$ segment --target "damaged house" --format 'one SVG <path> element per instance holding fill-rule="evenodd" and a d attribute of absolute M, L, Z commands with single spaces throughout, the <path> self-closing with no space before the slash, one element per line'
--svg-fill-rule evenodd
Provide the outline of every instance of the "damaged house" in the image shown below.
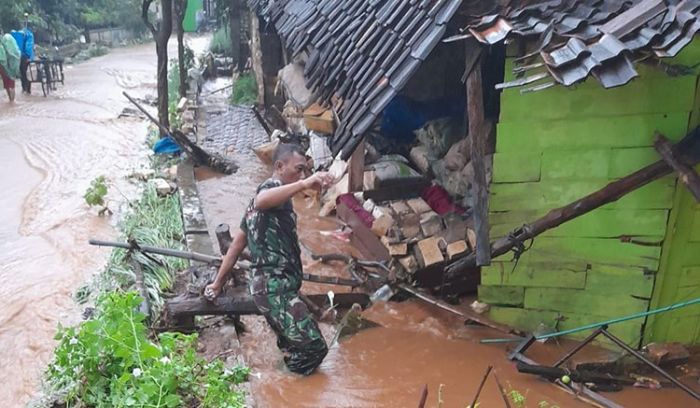
<path fill-rule="evenodd" d="M 700 160 L 692 132 L 700 123 L 700 42 L 692 40 L 700 28 L 700 1 L 654 0 L 519 1 L 401 0 L 248 0 L 253 17 L 252 53 L 262 103 L 298 128 L 313 131 L 314 157 L 336 159 L 314 164 L 345 175 L 339 191 L 327 198 L 339 217 L 353 228 L 352 239 L 366 258 L 393 262 L 397 276 L 445 298 L 478 289 L 478 300 L 491 305 L 488 318 L 526 331 L 564 330 L 700 297 L 700 185 L 693 167 Z M 687 344 L 700 344 L 700 305 L 611 326 L 612 332 L 634 347 L 653 341 L 677 341 Z M 549 211 L 575 203 L 564 211 Z M 672 146 L 684 138 L 682 148 Z"/>

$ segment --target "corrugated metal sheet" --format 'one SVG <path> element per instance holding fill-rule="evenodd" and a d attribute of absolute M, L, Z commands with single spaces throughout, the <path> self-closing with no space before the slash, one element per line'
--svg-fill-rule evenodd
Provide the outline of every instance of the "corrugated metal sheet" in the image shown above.
<path fill-rule="evenodd" d="M 318 92 L 326 102 L 335 95 L 343 102 L 336 107 L 341 124 L 331 140 L 333 155 L 341 152 L 344 158 L 349 157 L 360 138 L 392 99 L 401 90 L 446 33 L 446 25 L 453 17 L 462 3 L 470 3 L 462 0 L 249 0 L 247 4 L 277 31 L 287 49 L 294 54 L 308 50 L 309 56 L 304 74 L 308 88 Z M 492 12 L 496 9 L 491 7 L 483 12 Z"/>
<path fill-rule="evenodd" d="M 492 15 L 476 17 L 464 30 L 483 43 L 494 44 L 509 36 L 537 43 L 536 52 L 519 59 L 521 63 L 532 65 L 541 59 L 549 74 L 541 79 L 551 76 L 558 84 L 569 86 L 581 81 L 592 75 L 606 88 L 624 85 L 638 75 L 632 61 L 650 56 L 663 57 L 674 57 L 687 44 L 700 29 L 700 0 L 559 0 L 555 1 L 512 1 Z M 523 86 L 532 83 L 533 73 L 528 76 L 499 86 L 501 87 Z M 541 88 L 534 86 L 522 91 L 533 91 Z"/>

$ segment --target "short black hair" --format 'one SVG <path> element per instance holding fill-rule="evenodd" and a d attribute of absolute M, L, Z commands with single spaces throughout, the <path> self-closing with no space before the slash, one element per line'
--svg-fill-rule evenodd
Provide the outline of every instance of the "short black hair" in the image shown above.
<path fill-rule="evenodd" d="M 305 157 L 305 155 L 300 145 L 295 143 L 281 143 L 277 148 L 273 156 L 273 163 L 276 163 L 278 161 L 282 161 L 286 159 L 291 155 L 295 153 L 299 154 L 300 156 Z"/>

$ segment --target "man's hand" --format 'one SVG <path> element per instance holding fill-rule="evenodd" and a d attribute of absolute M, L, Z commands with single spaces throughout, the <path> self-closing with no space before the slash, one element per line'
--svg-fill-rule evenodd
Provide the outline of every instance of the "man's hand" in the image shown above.
<path fill-rule="evenodd" d="M 326 172 L 318 172 L 303 180 L 305 189 L 319 189 L 326 188 L 334 183 L 334 177 L 330 174 Z"/>
<path fill-rule="evenodd" d="M 213 283 L 206 286 L 204 292 L 204 296 L 207 300 L 212 301 L 213 301 L 220 295 L 222 291 L 222 287 L 217 285 L 216 283 Z"/>

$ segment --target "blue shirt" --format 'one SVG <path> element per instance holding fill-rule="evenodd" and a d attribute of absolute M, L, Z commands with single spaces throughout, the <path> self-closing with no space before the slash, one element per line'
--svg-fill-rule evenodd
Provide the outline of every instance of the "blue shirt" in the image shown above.
<path fill-rule="evenodd" d="M 34 57 L 34 38 L 33 33 L 30 29 L 26 28 L 19 31 L 14 30 L 10 33 L 15 40 L 22 54 L 22 56 L 32 61 Z"/>

